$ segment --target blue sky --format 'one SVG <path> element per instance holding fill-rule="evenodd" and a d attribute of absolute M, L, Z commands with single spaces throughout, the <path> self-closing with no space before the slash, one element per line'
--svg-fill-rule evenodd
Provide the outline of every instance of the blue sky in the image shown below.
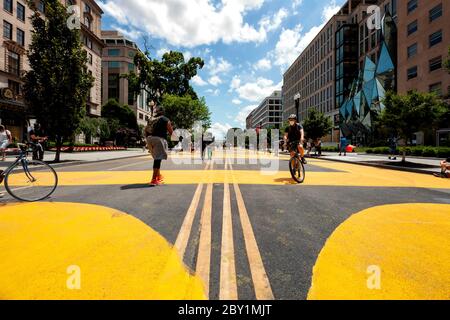
<path fill-rule="evenodd" d="M 281 89 L 283 73 L 315 36 L 324 24 L 343 4 L 346 0 L 180 0 L 100 0 L 99 3 L 105 12 L 102 29 L 117 29 L 142 46 L 145 37 L 153 49 L 152 57 L 160 57 L 165 51 L 174 50 L 183 52 L 185 57 L 198 56 L 205 60 L 205 66 L 192 82 L 198 94 L 205 97 L 212 114 L 212 131 L 219 139 L 230 127 L 245 127 L 245 119 L 249 112 L 259 104 L 262 99 L 276 89 Z"/>

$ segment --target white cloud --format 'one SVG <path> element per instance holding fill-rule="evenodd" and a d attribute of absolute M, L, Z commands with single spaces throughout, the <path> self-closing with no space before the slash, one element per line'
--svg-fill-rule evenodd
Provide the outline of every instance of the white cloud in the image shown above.
<path fill-rule="evenodd" d="M 295 60 L 312 41 L 325 25 L 332 16 L 338 12 L 340 8 L 335 1 L 331 1 L 327 6 L 323 8 L 322 15 L 323 21 L 321 25 L 312 27 L 311 29 L 304 33 L 303 32 L 303 28 L 301 24 L 299 24 L 292 29 L 283 29 L 280 35 L 279 40 L 276 45 L 275 50 L 269 53 L 269 57 L 273 57 L 275 65 L 285 68 L 292 64 Z"/>
<path fill-rule="evenodd" d="M 136 40 L 140 37 L 142 36 L 142 32 L 133 28 L 128 30 L 115 25 L 111 25 L 111 29 L 117 30 L 120 33 L 131 40 Z"/>
<path fill-rule="evenodd" d="M 254 105 L 250 105 L 246 107 L 241 109 L 237 116 L 236 115 L 235 122 L 236 122 L 242 127 L 240 128 L 245 128 L 246 126 L 246 119 L 251 112 L 259 106 Z"/>
<path fill-rule="evenodd" d="M 216 139 L 216 141 L 220 140 L 224 140 L 228 132 L 232 127 L 229 123 L 223 124 L 219 123 L 215 122 L 217 123 L 212 124 L 211 128 L 207 130 L 207 131 L 211 132 Z"/>
<path fill-rule="evenodd" d="M 264 58 L 262 59 L 261 59 L 256 63 L 254 67 L 256 70 L 260 70 L 265 71 L 270 70 L 272 67 L 270 59 Z"/>
<path fill-rule="evenodd" d="M 262 18 L 259 23 L 261 29 L 265 31 L 265 32 L 269 32 L 278 29 L 286 18 L 288 17 L 288 13 L 287 9 L 283 8 L 280 9 L 280 10 L 271 17 L 265 16 L 267 17 Z"/>
<path fill-rule="evenodd" d="M 165 48 L 160 48 L 156 53 L 157 57 L 162 58 L 162 56 L 166 53 L 170 52 L 170 50 L 169 49 L 164 47 Z"/>
<path fill-rule="evenodd" d="M 232 67 L 231 63 L 226 60 L 222 57 L 217 60 L 213 57 L 211 57 L 206 68 L 209 70 L 210 75 L 215 76 L 215 75 L 224 74 L 228 73 L 232 68 Z"/>
<path fill-rule="evenodd" d="M 261 77 L 254 82 L 245 83 L 234 90 L 238 93 L 240 98 L 253 102 L 260 102 L 266 97 L 273 93 L 276 90 L 280 90 L 282 86 L 282 82 L 275 84 L 272 80 Z"/>
<path fill-rule="evenodd" d="M 218 86 L 218 85 L 222 84 L 222 80 L 217 76 L 211 76 L 213 77 L 209 78 L 208 82 L 212 85 L 214 86 Z"/>
<path fill-rule="evenodd" d="M 292 3 L 292 9 L 294 10 L 301 6 L 303 1 L 304 0 L 293 0 Z"/>
<path fill-rule="evenodd" d="M 232 103 L 236 105 L 241 105 L 242 103 L 242 101 L 238 99 L 234 99 L 233 98 Z"/>
<path fill-rule="evenodd" d="M 197 75 L 193 77 L 192 80 L 193 83 L 198 86 L 206 86 L 207 84 L 207 82 L 202 79 L 199 75 Z"/>
<path fill-rule="evenodd" d="M 166 40 L 169 44 L 179 46 L 192 47 L 200 45 L 216 43 L 222 41 L 227 44 L 234 42 L 261 42 L 266 40 L 268 31 L 280 23 L 279 20 L 284 18 L 282 13 L 278 12 L 272 19 L 272 23 L 263 26 L 255 27 L 244 21 L 246 14 L 250 11 L 260 9 L 265 0 L 222 0 L 221 4 L 215 6 L 211 0 L 172 0 L 168 1 L 154 0 L 100 0 L 99 4 L 103 10 L 120 24 L 141 30 L 141 31 Z"/>
<path fill-rule="evenodd" d="M 241 83 L 241 78 L 240 80 L 239 76 L 235 75 L 232 80 L 230 84 L 230 88 L 229 92 L 231 92 L 235 90 L 240 87 Z"/>
<path fill-rule="evenodd" d="M 213 96 L 219 96 L 220 92 L 220 90 L 218 89 L 209 89 L 205 91 L 207 92 L 205 93 L 208 93 Z"/>

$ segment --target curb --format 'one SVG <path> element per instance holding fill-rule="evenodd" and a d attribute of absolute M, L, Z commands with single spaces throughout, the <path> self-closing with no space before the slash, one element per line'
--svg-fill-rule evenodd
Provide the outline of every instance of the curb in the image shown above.
<path fill-rule="evenodd" d="M 375 164 L 364 162 L 353 162 L 335 159 L 331 159 L 323 157 L 319 159 L 323 160 L 336 162 L 350 164 L 365 166 L 372 167 L 381 168 L 391 170 L 407 172 L 422 174 L 431 175 L 435 173 L 435 172 L 420 169 L 410 168 L 405 168 L 387 165 Z"/>
<path fill-rule="evenodd" d="M 148 156 L 148 154 L 144 154 L 142 155 L 137 155 L 111 159 L 99 160 L 86 161 L 80 160 L 75 160 L 71 162 L 62 163 L 50 164 L 52 167 L 57 168 L 61 168 L 83 164 L 103 163 L 105 162 L 114 161 L 125 159 L 139 158 Z"/>

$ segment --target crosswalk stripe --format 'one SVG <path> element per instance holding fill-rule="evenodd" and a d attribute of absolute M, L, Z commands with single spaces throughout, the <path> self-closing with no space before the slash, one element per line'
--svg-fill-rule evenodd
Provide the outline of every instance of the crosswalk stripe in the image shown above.
<path fill-rule="evenodd" d="M 221 258 L 220 281 L 220 285 L 219 300 L 238 300 L 236 274 L 235 257 L 233 235 L 232 215 L 231 208 L 230 188 L 227 179 L 224 185 L 223 214 L 222 235 Z M 225 171 L 227 168 L 228 162 L 226 159 L 225 164 Z"/>
<path fill-rule="evenodd" d="M 240 219 L 243 231 L 246 250 L 255 291 L 256 298 L 259 300 L 274 300 L 274 297 L 268 277 L 266 272 L 253 230 L 243 198 L 238 183 L 232 174 L 234 182 L 233 185 L 236 197 Z M 230 163 L 230 167 L 232 171 L 232 166 Z"/>

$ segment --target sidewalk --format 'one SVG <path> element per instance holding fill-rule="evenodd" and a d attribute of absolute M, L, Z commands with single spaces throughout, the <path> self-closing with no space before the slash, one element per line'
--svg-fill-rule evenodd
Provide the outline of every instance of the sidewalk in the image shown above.
<path fill-rule="evenodd" d="M 357 164 L 378 167 L 395 170 L 406 171 L 427 174 L 440 173 L 440 161 L 444 159 L 429 158 L 431 159 L 407 156 L 406 160 L 408 164 L 407 166 L 402 166 L 401 163 L 402 156 L 397 156 L 397 160 L 389 160 L 387 155 L 373 155 L 352 153 L 348 153 L 346 157 L 342 156 L 339 156 L 339 153 L 333 153 L 325 152 L 321 158 L 321 159 L 326 160 Z"/>
<path fill-rule="evenodd" d="M 148 155 L 147 151 L 145 152 L 141 149 L 129 149 L 125 151 L 92 152 L 68 153 L 61 153 L 61 164 L 67 163 L 71 164 L 81 162 L 92 162 L 105 161 L 119 159 L 130 158 L 144 156 Z M 12 155 L 8 155 L 5 162 L 0 162 L 0 168 L 6 167 L 13 163 L 16 159 L 16 156 Z M 55 152 L 45 151 L 44 161 L 48 162 L 52 162 L 55 157 Z M 31 160 L 31 153 L 30 158 Z"/>

